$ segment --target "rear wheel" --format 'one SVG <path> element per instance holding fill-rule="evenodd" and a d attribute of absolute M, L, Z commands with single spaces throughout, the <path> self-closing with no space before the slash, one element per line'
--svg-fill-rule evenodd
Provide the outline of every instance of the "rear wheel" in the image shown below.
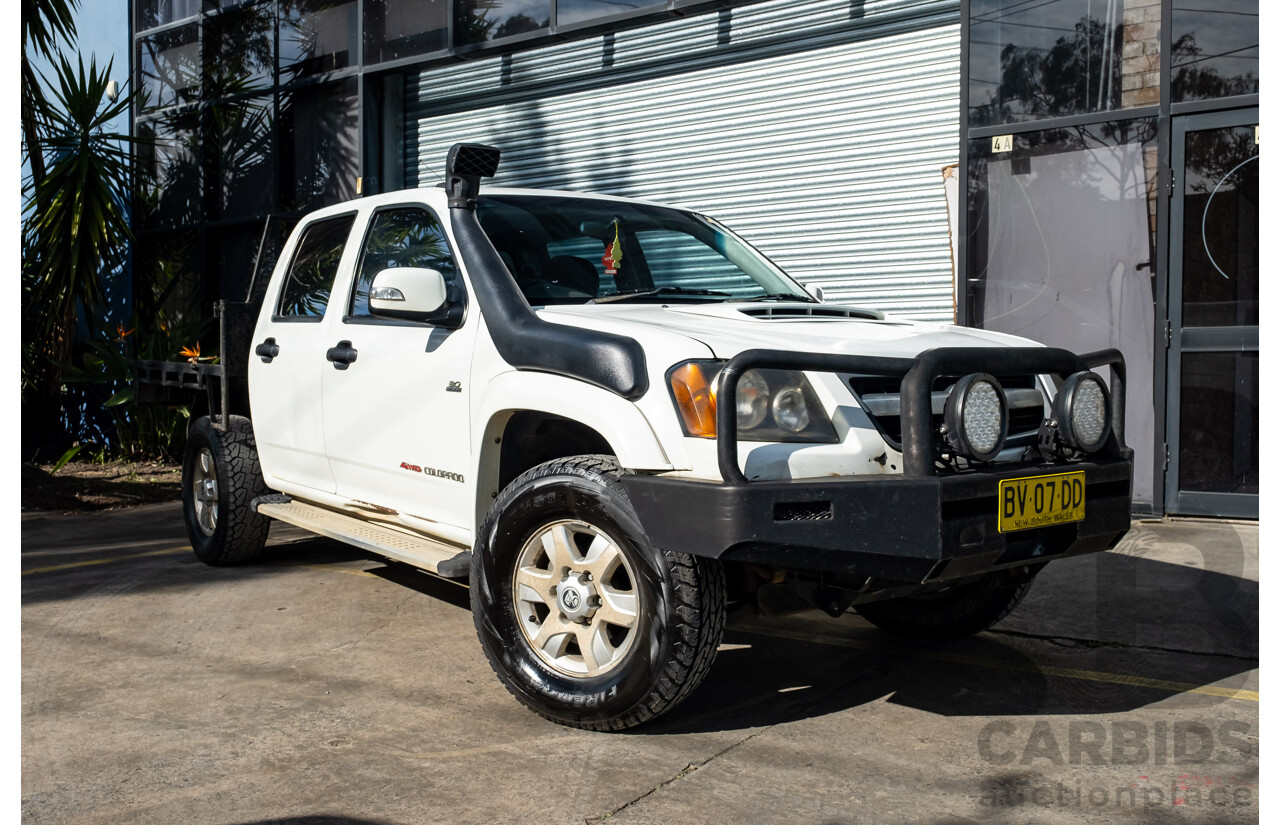
<path fill-rule="evenodd" d="M 490 664 L 511 693 L 534 712 L 561 724 L 599 730 L 618 730 L 638 725 L 678 705 L 708 673 L 724 628 L 725 588 L 721 567 L 708 560 L 659 550 L 649 545 L 619 480 L 624 473 L 610 456 L 583 456 L 550 461 L 523 474 L 501 493 L 481 528 L 471 574 L 472 607 L 477 630 Z"/>
<path fill-rule="evenodd" d="M 192 546 L 199 560 L 212 565 L 227 565 L 251 561 L 259 556 L 266 542 L 270 520 L 252 511 L 251 499 L 269 493 L 260 471 L 250 419 L 229 415 L 226 430 L 217 430 L 207 416 L 198 419 L 190 431 L 184 453 L 182 489 L 185 521 Z"/>
<path fill-rule="evenodd" d="M 896 635 L 918 639 L 941 640 L 957 639 L 986 630 L 1010 614 L 1025 596 L 1030 588 L 1035 571 L 1013 574 L 1001 571 L 989 574 L 975 581 L 930 593 L 868 603 L 857 607 L 858 612 L 877 627 Z"/>

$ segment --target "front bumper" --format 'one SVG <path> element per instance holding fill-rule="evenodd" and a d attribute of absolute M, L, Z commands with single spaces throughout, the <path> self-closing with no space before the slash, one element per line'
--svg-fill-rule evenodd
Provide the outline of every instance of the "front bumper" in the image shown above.
<path fill-rule="evenodd" d="M 976 472 L 924 478 L 879 475 L 725 484 L 643 475 L 628 475 L 622 480 L 649 540 L 661 549 L 724 560 L 751 562 L 792 571 L 819 572 L 877 579 L 885 583 L 922 584 L 959 579 L 992 571 L 1104 550 L 1114 545 L 1129 529 L 1131 462 L 1122 458 L 1094 462 L 1006 465 L 997 472 Z M 1008 533 L 996 529 L 999 480 L 1067 471 L 1085 471 L 1085 517 L 1082 521 Z"/>
<path fill-rule="evenodd" d="M 717 417 L 717 457 L 723 483 L 640 475 L 625 476 L 623 482 L 649 539 L 659 548 L 703 557 L 756 563 L 788 570 L 830 573 L 907 585 L 942 582 L 1110 548 L 1129 530 L 1131 506 L 1132 451 L 1123 446 L 1125 371 L 1123 356 L 1115 349 L 1079 356 L 1061 349 L 1032 348 L 948 348 L 929 350 L 912 359 L 753 350 L 736 355 L 721 371 Z M 750 368 L 781 368 L 900 377 L 904 473 L 749 482 L 739 466 L 736 427 L 736 390 L 739 378 Z M 1103 449 L 1081 461 L 1059 453 L 1031 463 L 978 465 L 980 469 L 938 472 L 938 438 L 931 415 L 931 392 L 936 379 L 972 373 L 1065 375 L 1105 365 L 1111 369 L 1113 431 Z M 1070 471 L 1085 472 L 1085 515 L 1082 521 L 1004 533 L 997 529 L 997 500 L 1000 480 Z"/>

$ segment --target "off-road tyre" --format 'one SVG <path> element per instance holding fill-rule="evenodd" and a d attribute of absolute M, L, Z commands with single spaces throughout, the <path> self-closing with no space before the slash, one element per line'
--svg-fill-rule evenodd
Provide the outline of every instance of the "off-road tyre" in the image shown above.
<path fill-rule="evenodd" d="M 903 637 L 927 640 L 955 640 L 984 631 L 1008 616 L 1019 604 L 1031 587 L 1033 572 L 1018 575 L 997 571 L 972 582 L 952 587 L 940 592 L 868 603 L 855 608 L 863 617 L 884 631 Z"/>
<path fill-rule="evenodd" d="M 270 493 L 262 476 L 250 419 L 229 415 L 226 430 L 217 430 L 207 416 L 198 419 L 191 427 L 184 452 L 182 480 L 183 508 L 187 530 L 195 555 L 206 564 L 224 566 L 250 562 L 262 554 L 271 520 L 254 512 L 251 507 L 252 499 Z M 211 490 L 203 484 L 211 477 L 216 483 L 216 489 Z"/>
<path fill-rule="evenodd" d="M 546 719 L 572 727 L 605 731 L 623 730 L 647 722 L 678 705 L 700 684 L 709 671 L 722 636 L 725 619 L 725 581 L 722 568 L 714 561 L 654 548 L 645 535 L 620 481 L 624 472 L 610 456 L 579 456 L 548 461 L 522 474 L 500 493 L 482 524 L 473 554 L 470 591 L 474 622 L 486 656 L 501 681 L 520 702 Z M 636 597 L 635 622 L 617 648 L 621 651 L 604 672 L 595 673 L 584 663 L 582 676 L 566 672 L 556 663 L 570 661 L 572 653 L 553 663 L 546 647 L 556 647 L 555 640 L 535 651 L 528 623 L 536 620 L 526 600 L 523 611 L 514 594 L 525 593 L 515 582 L 519 562 L 528 565 L 550 533 L 560 528 L 589 559 L 596 545 L 591 533 L 620 552 L 628 569 L 621 586 L 629 584 Z M 594 616 L 577 619 L 585 634 L 605 626 L 600 606 Z M 544 554 L 549 576 L 555 576 L 555 562 Z M 540 609 L 563 607 L 558 595 Z M 564 622 L 564 613 L 558 619 L 548 612 L 543 623 Z M 570 634 L 552 634 L 562 647 Z M 566 650 L 582 649 L 570 639 Z M 607 625 L 610 634 L 624 629 Z M 583 600 L 603 602 L 601 596 Z"/>

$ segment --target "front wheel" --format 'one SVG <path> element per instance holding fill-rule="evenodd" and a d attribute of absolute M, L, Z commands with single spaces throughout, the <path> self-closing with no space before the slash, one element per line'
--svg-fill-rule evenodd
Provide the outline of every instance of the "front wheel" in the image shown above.
<path fill-rule="evenodd" d="M 623 472 L 610 456 L 582 456 L 550 461 L 523 474 L 502 491 L 482 526 L 472 562 L 471 597 L 475 625 L 489 662 L 510 692 L 531 710 L 557 723 L 594 730 L 620 730 L 640 724 L 674 707 L 691 693 L 710 670 L 725 621 L 725 585 L 722 569 L 712 561 L 656 549 L 648 543 L 620 482 Z"/>
<path fill-rule="evenodd" d="M 251 561 L 259 556 L 266 542 L 270 520 L 254 512 L 251 506 L 252 499 L 268 493 L 259 465 L 251 422 L 241 416 L 229 416 L 224 430 L 216 429 L 208 417 L 199 418 L 191 428 L 184 453 L 182 483 L 184 516 L 190 541 L 197 557 L 209 565 L 227 565 Z"/>

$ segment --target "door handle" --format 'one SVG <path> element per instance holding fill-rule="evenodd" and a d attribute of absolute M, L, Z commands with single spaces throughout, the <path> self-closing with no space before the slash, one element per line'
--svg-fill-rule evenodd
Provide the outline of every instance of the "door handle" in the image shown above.
<path fill-rule="evenodd" d="M 269 337 L 263 342 L 257 345 L 254 351 L 256 355 L 260 357 L 264 363 L 270 363 L 279 353 L 279 347 L 276 341 L 273 337 Z"/>
<path fill-rule="evenodd" d="M 334 363 L 335 369 L 344 370 L 357 359 L 357 350 L 353 348 L 350 340 L 344 340 L 339 342 L 336 346 L 328 349 L 326 355 L 327 360 Z"/>

